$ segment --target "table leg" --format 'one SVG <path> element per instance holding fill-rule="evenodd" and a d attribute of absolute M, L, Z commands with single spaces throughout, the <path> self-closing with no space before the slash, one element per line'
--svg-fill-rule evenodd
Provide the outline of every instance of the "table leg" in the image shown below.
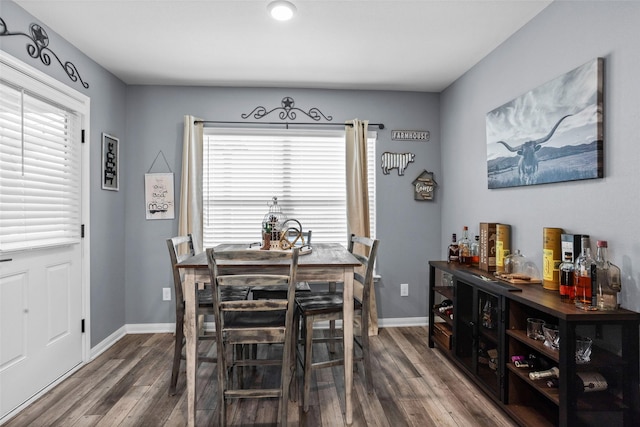
<path fill-rule="evenodd" d="M 195 426 L 196 400 L 197 340 L 196 298 L 195 269 L 186 269 L 183 285 L 183 293 L 185 300 L 185 319 L 184 324 L 185 328 L 186 348 L 186 377 L 187 399 L 187 421 L 189 427 Z"/>
<path fill-rule="evenodd" d="M 354 316 L 353 291 L 353 267 L 344 269 L 344 278 L 343 297 L 344 301 L 343 308 L 343 335 L 345 388 L 345 412 L 347 425 L 351 425 L 353 421 L 352 397 L 353 373 L 353 347 L 354 343 L 353 338 L 353 320 Z"/>

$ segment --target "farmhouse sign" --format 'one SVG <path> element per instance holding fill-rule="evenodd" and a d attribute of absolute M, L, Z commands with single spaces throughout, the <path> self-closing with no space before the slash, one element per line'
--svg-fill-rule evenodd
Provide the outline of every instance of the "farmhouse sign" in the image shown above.
<path fill-rule="evenodd" d="M 430 141 L 430 132 L 421 130 L 391 130 L 391 140 L 402 141 Z"/>

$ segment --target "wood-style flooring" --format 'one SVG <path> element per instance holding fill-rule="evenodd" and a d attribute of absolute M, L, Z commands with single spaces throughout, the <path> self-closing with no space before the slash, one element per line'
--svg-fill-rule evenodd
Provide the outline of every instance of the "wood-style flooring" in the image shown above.
<path fill-rule="evenodd" d="M 5 424 L 6 427 L 29 426 L 186 426 L 186 402 L 184 361 L 175 397 L 167 395 L 174 338 L 171 334 L 140 334 L 126 336 L 105 352 L 50 391 Z M 368 394 L 358 372 L 354 373 L 354 426 L 440 426 L 511 426 L 516 425 L 504 413 L 437 350 L 428 348 L 426 327 L 380 328 L 379 335 L 371 338 L 374 390 Z M 301 410 L 301 400 L 289 403 L 289 426 L 344 426 L 344 395 L 342 366 L 315 371 L 311 406 L 307 414 Z M 234 401 L 228 408 L 227 421 L 228 426 L 276 426 L 277 401 L 272 399 Z M 199 369 L 197 426 L 217 426 L 215 364 L 202 363 Z M 251 380 L 268 382 L 279 381 L 278 370 L 272 367 L 253 372 Z M 327 353 L 326 345 L 316 345 L 315 353 L 321 356 Z M 272 349 L 260 351 L 281 351 Z"/>

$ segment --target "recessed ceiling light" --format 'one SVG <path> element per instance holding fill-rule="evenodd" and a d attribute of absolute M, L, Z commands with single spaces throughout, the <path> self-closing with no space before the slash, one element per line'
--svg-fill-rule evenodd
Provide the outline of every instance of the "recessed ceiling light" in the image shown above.
<path fill-rule="evenodd" d="M 287 1 L 281 0 L 277 0 L 279 1 L 274 1 L 269 4 L 268 7 L 269 12 L 274 19 L 281 21 L 286 21 L 292 18 L 296 11 L 296 7 L 291 3 Z"/>

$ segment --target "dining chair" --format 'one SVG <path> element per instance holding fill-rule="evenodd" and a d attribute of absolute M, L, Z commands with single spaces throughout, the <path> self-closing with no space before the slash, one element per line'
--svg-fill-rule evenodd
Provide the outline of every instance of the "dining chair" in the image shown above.
<path fill-rule="evenodd" d="M 303 407 L 305 412 L 309 410 L 312 370 L 335 366 L 344 365 L 344 358 L 333 357 L 330 350 L 328 360 L 313 362 L 313 343 L 327 343 L 331 344 L 337 341 L 342 342 L 342 336 L 335 336 L 331 328 L 328 338 L 313 338 L 314 323 L 325 321 L 333 322 L 342 319 L 344 302 L 342 292 L 328 292 L 314 292 L 296 295 L 297 323 L 301 323 L 301 339 L 304 352 L 299 357 L 303 370 Z M 349 303 L 354 304 L 354 327 L 354 341 L 360 349 L 360 355 L 354 357 L 354 362 L 359 361 L 363 362 L 366 389 L 372 393 L 373 387 L 369 347 L 369 327 L 370 295 L 373 291 L 373 272 L 379 241 L 371 238 L 356 236 L 352 234 L 349 241 L 348 249 L 363 265 L 354 271 L 354 301 Z"/>
<path fill-rule="evenodd" d="M 184 334 L 185 303 L 183 289 L 183 272 L 175 266 L 189 257 L 195 255 L 192 234 L 185 236 L 176 236 L 166 240 L 169 251 L 173 275 L 175 299 L 175 308 L 176 312 L 174 354 L 173 358 L 171 379 L 169 387 L 169 395 L 175 395 L 181 360 L 185 360 L 184 347 L 186 340 Z M 213 299 L 212 288 L 208 283 L 201 288 L 197 289 L 197 308 L 196 315 L 199 322 L 198 329 L 198 340 L 215 340 L 215 333 L 207 333 L 203 324 L 206 315 L 213 316 Z M 224 293 L 224 298 L 230 300 L 238 299 L 242 300 L 247 298 L 250 288 L 239 288 L 231 292 Z M 197 360 L 216 364 L 216 358 L 204 355 L 200 355 Z"/>
<path fill-rule="evenodd" d="M 213 302 L 217 341 L 217 364 L 219 425 L 224 426 L 226 422 L 226 404 L 229 399 L 240 398 L 279 398 L 279 424 L 286 427 L 290 386 L 295 370 L 295 336 L 293 332 L 295 304 L 295 287 L 298 262 L 298 248 L 287 251 L 265 251 L 259 250 L 219 251 L 212 247 L 206 251 L 213 292 Z M 281 373 L 279 388 L 267 383 L 266 388 L 245 388 L 239 380 L 234 384 L 230 371 L 247 366 L 267 366 L 279 364 Z M 286 286 L 288 296 L 284 299 L 271 299 L 236 301 L 225 301 L 221 296 L 225 289 L 257 286 Z M 276 359 L 243 357 L 243 351 L 238 351 L 239 346 L 245 347 L 257 344 L 272 344 L 283 343 L 282 355 Z M 240 274 L 229 274 L 219 264 L 225 261 L 240 264 L 243 268 Z M 265 272 L 264 265 L 283 264 L 283 271 L 279 274 Z"/>

